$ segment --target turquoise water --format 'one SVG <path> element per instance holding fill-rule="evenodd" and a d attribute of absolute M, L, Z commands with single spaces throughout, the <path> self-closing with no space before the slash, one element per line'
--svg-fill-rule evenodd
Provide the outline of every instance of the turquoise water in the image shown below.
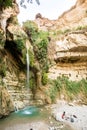
<path fill-rule="evenodd" d="M 31 117 L 38 116 L 39 113 L 40 115 L 40 108 L 38 108 L 33 106 L 29 106 L 21 110 L 15 111 L 15 112 L 11 114 L 11 116 L 14 115 L 12 116 L 24 118 L 25 117 L 30 118 Z"/>
<path fill-rule="evenodd" d="M 0 119 L 0 130 L 10 130 L 10 126 L 11 128 L 13 126 L 22 124 L 36 121 L 38 120 L 39 121 L 47 120 L 48 118 L 48 113 L 46 109 L 44 109 L 44 111 L 42 107 L 31 106 L 29 106 L 21 110 L 16 111 L 12 113 L 7 117 L 3 119 Z M 13 127 L 12 130 L 14 130 Z M 8 128 L 9 126 L 9 129 L 6 128 Z"/>

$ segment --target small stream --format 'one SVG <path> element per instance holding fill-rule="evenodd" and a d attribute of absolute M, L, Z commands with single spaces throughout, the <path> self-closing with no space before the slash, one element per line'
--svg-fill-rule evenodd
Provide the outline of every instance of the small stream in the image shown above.
<path fill-rule="evenodd" d="M 55 121 L 56 120 L 52 118 L 49 107 L 47 106 L 38 106 L 40 107 L 33 106 L 29 106 L 21 110 L 16 111 L 12 113 L 7 117 L 6 118 L 0 119 L 0 130 L 30 130 L 30 128 L 33 128 L 33 130 L 50 130 L 50 127 L 54 127 L 55 125 L 56 129 L 51 129 L 54 130 L 73 130 L 68 126 L 66 125 L 61 122 Z M 64 127 L 61 127 L 62 126 Z"/>

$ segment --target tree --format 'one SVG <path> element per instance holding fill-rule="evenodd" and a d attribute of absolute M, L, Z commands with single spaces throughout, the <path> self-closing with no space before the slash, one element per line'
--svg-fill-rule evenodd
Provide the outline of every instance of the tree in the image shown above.
<path fill-rule="evenodd" d="M 25 2 L 30 3 L 32 4 L 33 2 L 33 0 L 20 0 L 20 3 L 21 7 L 27 8 L 26 7 L 26 6 Z M 39 0 L 35 0 L 38 5 L 40 5 L 40 4 Z"/>

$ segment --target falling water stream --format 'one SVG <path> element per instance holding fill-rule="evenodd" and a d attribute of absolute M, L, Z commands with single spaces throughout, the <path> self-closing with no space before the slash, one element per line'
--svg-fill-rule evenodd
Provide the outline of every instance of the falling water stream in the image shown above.
<path fill-rule="evenodd" d="M 28 47 L 27 50 L 26 58 L 27 62 L 27 87 L 29 87 L 29 58 Z"/>

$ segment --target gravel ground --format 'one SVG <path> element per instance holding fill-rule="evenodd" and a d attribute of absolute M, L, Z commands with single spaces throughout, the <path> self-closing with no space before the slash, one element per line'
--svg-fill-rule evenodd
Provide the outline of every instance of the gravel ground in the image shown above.
<path fill-rule="evenodd" d="M 64 101 L 59 101 L 58 104 L 52 105 L 52 114 L 55 119 L 59 121 L 65 122 L 65 123 L 70 125 L 74 130 L 87 130 L 87 106 L 85 105 L 77 105 L 73 103 L 74 104 L 70 103 L 69 104 Z M 64 119 L 62 119 L 62 115 L 65 110 L 65 115 Z"/>
<path fill-rule="evenodd" d="M 5 128 L 6 129 L 1 129 L 4 130 L 71 130 L 73 129 L 69 126 L 64 124 L 56 125 L 58 124 L 49 124 L 45 122 L 39 121 L 35 121 L 37 122 L 27 123 L 15 125 L 10 126 Z"/>

